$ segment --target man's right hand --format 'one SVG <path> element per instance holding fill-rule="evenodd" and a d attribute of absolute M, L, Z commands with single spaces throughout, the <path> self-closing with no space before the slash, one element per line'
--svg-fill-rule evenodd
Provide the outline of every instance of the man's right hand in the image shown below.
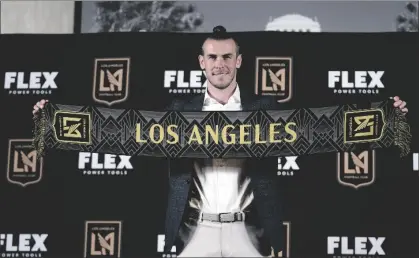
<path fill-rule="evenodd" d="M 39 101 L 34 105 L 33 110 L 33 115 L 35 115 L 39 110 L 44 108 L 45 104 L 49 101 L 47 100 L 42 99 L 42 100 Z"/>

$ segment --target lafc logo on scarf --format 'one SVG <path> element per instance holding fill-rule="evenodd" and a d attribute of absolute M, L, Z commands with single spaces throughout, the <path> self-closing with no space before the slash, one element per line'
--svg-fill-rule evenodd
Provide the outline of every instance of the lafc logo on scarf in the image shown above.
<path fill-rule="evenodd" d="M 108 258 L 120 258 L 121 254 L 122 221 L 87 221 L 85 227 L 85 245 L 84 257 L 87 258 L 99 257 Z"/>
<path fill-rule="evenodd" d="M 128 97 L 129 89 L 130 61 L 130 58 L 96 58 L 95 61 L 94 75 L 93 90 L 93 98 L 96 102 L 105 104 L 109 106 L 118 103 L 125 101 Z"/>
<path fill-rule="evenodd" d="M 341 153 L 337 153 L 337 178 L 339 183 L 343 185 L 352 187 L 356 189 L 363 186 L 367 186 L 373 184 L 375 180 L 375 171 L 376 157 L 375 150 L 366 150 L 362 151 L 354 151 Z"/>
<path fill-rule="evenodd" d="M 255 88 L 255 94 L 258 95 L 275 96 L 278 103 L 287 102 L 292 99 L 292 57 L 256 57 L 256 72 L 255 79 L 256 77 Z"/>
<path fill-rule="evenodd" d="M 91 144 L 91 116 L 89 113 L 75 112 L 71 112 L 57 111 L 54 116 L 54 123 L 53 121 L 55 136 L 58 141 L 67 143 L 84 144 Z"/>
<path fill-rule="evenodd" d="M 344 143 L 352 143 L 371 142 L 378 141 L 382 137 L 385 124 L 384 115 L 382 109 L 371 109 L 369 110 L 363 110 L 349 111 L 345 112 L 344 117 Z"/>

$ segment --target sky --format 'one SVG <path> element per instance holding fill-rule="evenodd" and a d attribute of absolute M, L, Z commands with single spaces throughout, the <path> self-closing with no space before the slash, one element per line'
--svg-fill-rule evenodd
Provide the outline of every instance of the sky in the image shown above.
<path fill-rule="evenodd" d="M 194 3 L 199 11 L 204 14 L 204 23 L 197 32 L 210 32 L 215 25 L 223 25 L 230 31 L 256 31 L 264 30 L 266 25 L 269 21 L 269 17 L 275 18 L 283 15 L 296 13 L 313 19 L 316 17 L 324 32 L 386 32 L 395 31 L 395 20 L 398 14 L 404 10 L 406 2 L 402 1 L 387 1 L 377 2 L 371 1 L 359 2 L 333 2 L 273 1 L 249 1 L 245 2 L 229 1 L 222 2 L 214 1 L 198 1 L 192 2 L 188 1 L 187 3 Z M 93 24 L 92 18 L 95 14 L 94 2 L 83 2 L 82 19 L 82 32 L 88 32 Z"/>

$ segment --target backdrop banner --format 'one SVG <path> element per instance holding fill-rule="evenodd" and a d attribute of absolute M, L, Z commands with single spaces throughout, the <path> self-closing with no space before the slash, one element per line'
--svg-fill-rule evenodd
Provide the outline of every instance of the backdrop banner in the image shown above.
<path fill-rule="evenodd" d="M 419 73 L 419 33 L 301 33 L 255 32 L 232 33 L 239 44 L 243 60 L 237 74 L 242 103 L 259 103 L 256 107 L 238 112 L 205 112 L 197 105 L 194 110 L 171 109 L 176 102 L 191 106 L 206 93 L 206 73 L 201 70 L 198 60 L 202 45 L 208 34 L 194 33 L 141 33 L 65 35 L 0 35 L 0 67 L 3 131 L 0 141 L 2 172 L 0 176 L 0 257 L 73 258 L 77 257 L 94 258 L 169 257 L 178 255 L 185 247 L 177 241 L 170 252 L 164 252 L 166 210 L 169 202 L 170 178 L 174 177 L 173 161 L 207 158 L 240 158 L 250 162 L 259 160 L 258 171 L 275 178 L 282 202 L 282 228 L 277 232 L 283 240 L 281 256 L 291 258 L 381 258 L 419 257 L 417 246 L 417 174 L 412 162 L 419 150 Z M 41 98 L 49 101 L 44 111 L 34 117 L 31 110 Z M 393 104 L 395 95 L 407 103 L 408 113 L 404 116 Z M 268 245 L 265 233 L 260 237 Z M 184 184 L 194 184 L 185 179 Z"/>

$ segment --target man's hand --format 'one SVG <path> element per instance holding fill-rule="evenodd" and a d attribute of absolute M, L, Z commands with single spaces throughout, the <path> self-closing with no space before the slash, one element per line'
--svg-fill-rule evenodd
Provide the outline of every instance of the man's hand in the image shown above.
<path fill-rule="evenodd" d="M 42 99 L 42 100 L 37 102 L 34 106 L 33 108 L 33 112 L 32 112 L 34 116 L 40 109 L 43 109 L 45 105 L 48 101 L 49 100 L 46 100 Z"/>
<path fill-rule="evenodd" d="M 406 107 L 407 103 L 399 98 L 399 96 L 395 96 L 394 98 L 393 96 L 394 102 L 394 107 L 398 107 L 405 115 L 408 111 L 408 108 Z"/>

